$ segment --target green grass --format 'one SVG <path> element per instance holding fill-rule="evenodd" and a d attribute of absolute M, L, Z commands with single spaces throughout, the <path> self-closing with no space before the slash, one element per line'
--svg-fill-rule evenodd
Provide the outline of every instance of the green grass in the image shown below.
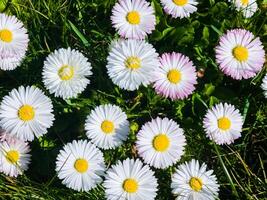
<path fill-rule="evenodd" d="M 206 0 L 200 1 L 198 12 L 188 19 L 176 20 L 166 15 L 163 11 L 158 0 L 152 1 L 156 9 L 157 19 L 156 31 L 148 37 L 148 41 L 153 44 L 159 53 L 175 51 L 183 53 L 190 57 L 198 68 L 204 70 L 205 74 L 203 78 L 199 78 L 196 92 L 189 99 L 182 101 L 171 101 L 158 96 L 150 86 L 134 92 L 128 92 L 120 89 L 113 84 L 107 75 L 105 66 L 108 53 L 108 47 L 112 40 L 118 37 L 110 22 L 111 9 L 115 0 L 0 0 L 0 9 L 6 13 L 15 15 L 26 24 L 30 37 L 30 44 L 26 59 L 20 67 L 13 71 L 8 72 L 0 71 L 0 94 L 1 98 L 12 89 L 22 85 L 35 85 L 45 91 L 53 100 L 56 121 L 47 135 L 31 143 L 32 162 L 29 169 L 25 174 L 16 179 L 0 175 L 0 199 L 46 199 L 50 200 L 67 199 L 104 199 L 104 189 L 100 186 L 96 189 L 89 192 L 79 193 L 66 188 L 57 177 L 55 171 L 55 158 L 63 145 L 75 139 L 85 138 L 84 125 L 86 115 L 96 106 L 107 102 L 119 105 L 127 114 L 131 124 L 131 132 L 129 137 L 122 147 L 109 151 L 104 151 L 105 159 L 107 166 L 127 157 L 137 157 L 134 145 L 136 139 L 135 135 L 141 126 L 145 122 L 157 116 L 172 118 L 184 128 L 187 140 L 186 153 L 177 165 L 194 158 L 206 163 L 210 169 L 214 170 L 220 184 L 220 199 L 267 199 L 267 182 L 266 173 L 267 153 L 266 149 L 267 141 L 267 107 L 260 86 L 264 70 L 253 79 L 240 81 L 234 80 L 222 75 L 215 63 L 214 48 L 218 41 L 219 36 L 228 29 L 239 27 L 246 28 L 261 38 L 266 50 L 267 44 L 266 6 L 261 5 L 262 1 L 258 1 L 261 10 L 250 19 L 245 20 L 225 1 Z M 61 47 L 69 47 L 79 49 L 91 61 L 93 68 L 93 74 L 90 85 L 78 98 L 66 101 L 52 96 L 45 89 L 41 79 L 41 73 L 44 59 L 48 54 Z M 242 135 L 234 144 L 227 146 L 217 146 L 206 138 L 202 126 L 202 120 L 207 108 L 219 102 L 229 102 L 239 108 L 245 118 Z M 159 185 L 158 200 L 170 200 L 175 198 L 171 195 L 170 178 L 175 168 L 175 165 L 166 170 L 155 170 Z"/>

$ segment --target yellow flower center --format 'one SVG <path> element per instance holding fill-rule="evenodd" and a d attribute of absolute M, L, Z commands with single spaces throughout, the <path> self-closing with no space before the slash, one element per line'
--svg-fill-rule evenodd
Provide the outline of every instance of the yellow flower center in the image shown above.
<path fill-rule="evenodd" d="M 61 80 L 66 81 L 71 79 L 74 75 L 74 67 L 66 65 L 64 65 L 58 70 L 58 74 Z"/>
<path fill-rule="evenodd" d="M 141 66 L 141 60 L 137 57 L 133 56 L 128 58 L 127 59 L 125 62 L 125 66 L 130 69 L 134 70 L 140 68 Z"/>
<path fill-rule="evenodd" d="M 11 150 L 7 152 L 5 158 L 6 156 L 7 161 L 11 163 L 12 164 L 16 164 L 20 157 L 20 155 L 18 151 L 14 150 Z"/>
<path fill-rule="evenodd" d="M 181 80 L 181 76 L 182 76 L 180 71 L 175 69 L 173 69 L 169 71 L 167 75 L 168 80 L 172 83 L 175 84 L 179 83 Z"/>
<path fill-rule="evenodd" d="M 13 39 L 13 34 L 10 30 L 6 29 L 2 29 L 1 31 L 0 29 L 0 40 L 2 40 L 4 42 L 10 43 Z"/>
<path fill-rule="evenodd" d="M 89 166 L 88 161 L 84 159 L 77 159 L 74 164 L 74 168 L 80 173 L 82 173 L 86 172 Z"/>
<path fill-rule="evenodd" d="M 35 115 L 35 112 L 33 107 L 29 105 L 26 104 L 26 105 L 21 106 L 18 112 L 18 114 L 19 118 L 23 121 L 29 121 L 33 119 Z"/>
<path fill-rule="evenodd" d="M 140 22 L 140 14 L 136 11 L 131 11 L 130 13 L 129 11 L 126 17 L 127 20 L 130 24 L 135 25 L 139 24 Z"/>
<path fill-rule="evenodd" d="M 188 0 L 173 0 L 174 3 L 178 6 L 183 6 L 187 4 L 188 2 Z"/>
<path fill-rule="evenodd" d="M 246 61 L 248 58 L 249 52 L 248 54 L 248 49 L 246 47 L 240 46 L 236 46 L 233 50 L 233 55 L 238 61 L 243 62 L 241 61 Z"/>
<path fill-rule="evenodd" d="M 126 179 L 123 184 L 123 188 L 126 192 L 131 193 L 135 193 L 138 189 L 138 184 L 136 180 L 132 179 Z"/>
<path fill-rule="evenodd" d="M 113 132 L 114 130 L 114 123 L 113 122 L 108 120 L 104 120 L 101 125 L 101 128 L 104 133 L 109 134 Z"/>
<path fill-rule="evenodd" d="M 230 129 L 231 125 L 231 121 L 226 117 L 221 117 L 223 118 L 219 118 L 218 121 L 218 128 L 219 128 L 225 131 L 229 129 Z"/>
<path fill-rule="evenodd" d="M 190 187 L 195 191 L 199 192 L 202 188 L 202 186 L 203 184 L 201 179 L 196 177 L 192 177 L 189 182 Z"/>
<path fill-rule="evenodd" d="M 247 6 L 249 2 L 249 0 L 240 0 L 243 6 Z"/>
<path fill-rule="evenodd" d="M 170 144 L 169 138 L 164 134 L 160 134 L 156 136 L 155 136 L 153 140 L 153 146 L 156 151 L 163 152 L 167 150 Z"/>

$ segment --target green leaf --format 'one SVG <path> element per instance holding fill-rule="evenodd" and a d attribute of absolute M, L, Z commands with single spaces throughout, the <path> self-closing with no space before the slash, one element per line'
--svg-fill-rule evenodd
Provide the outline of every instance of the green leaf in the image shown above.
<path fill-rule="evenodd" d="M 205 84 L 204 89 L 204 94 L 208 96 L 209 96 L 214 92 L 215 88 L 215 86 L 211 83 L 207 84 Z"/>
<path fill-rule="evenodd" d="M 70 26 L 72 29 L 80 39 L 85 46 L 88 47 L 89 47 L 89 43 L 85 37 L 84 36 L 73 23 L 69 20 L 68 21 L 68 22 Z"/>
<path fill-rule="evenodd" d="M 203 29 L 202 34 L 202 39 L 209 40 L 209 29 L 206 25 Z"/>

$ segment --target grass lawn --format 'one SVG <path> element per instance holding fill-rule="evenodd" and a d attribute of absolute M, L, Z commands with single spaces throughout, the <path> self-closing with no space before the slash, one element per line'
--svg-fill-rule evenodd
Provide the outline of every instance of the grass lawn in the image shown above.
<path fill-rule="evenodd" d="M 107 103 L 115 104 L 121 107 L 126 113 L 130 122 L 130 134 L 127 140 L 123 145 L 116 149 L 103 151 L 107 168 L 119 160 L 138 157 L 135 147 L 136 134 L 144 123 L 156 117 L 167 117 L 174 120 L 184 129 L 187 142 L 185 153 L 179 162 L 165 170 L 154 169 L 159 185 L 157 200 L 169 200 L 174 199 L 170 186 L 171 182 L 171 176 L 178 165 L 193 158 L 206 163 L 209 169 L 213 169 L 220 185 L 219 198 L 223 200 L 232 199 L 267 199 L 267 180 L 266 176 L 267 152 L 267 111 L 266 100 L 260 87 L 266 68 L 253 78 L 240 81 L 226 76 L 220 71 L 215 61 L 215 48 L 221 35 L 230 29 L 239 27 L 249 30 L 261 39 L 266 51 L 267 45 L 267 3 L 258 0 L 259 10 L 252 18 L 244 19 L 227 0 L 199 0 L 198 11 L 189 18 L 175 19 L 166 14 L 162 8 L 159 0 L 150 0 L 155 8 L 157 21 L 156 30 L 146 38 L 148 42 L 154 46 L 159 54 L 175 51 L 187 55 L 194 63 L 200 74 L 195 92 L 188 99 L 172 101 L 156 94 L 152 86 L 142 87 L 135 91 L 131 92 L 121 89 L 112 82 L 107 73 L 106 66 L 110 43 L 119 37 L 111 23 L 110 16 L 115 0 L 0 0 L 0 11 L 15 16 L 23 22 L 28 31 L 30 42 L 26 57 L 21 66 L 12 71 L 0 71 L 0 99 L 13 89 L 23 85 L 34 85 L 43 90 L 52 100 L 54 108 L 55 119 L 54 124 L 47 134 L 30 143 L 32 159 L 29 169 L 22 175 L 17 178 L 12 178 L 0 173 L 0 199 L 43 199 L 47 200 L 88 199 L 92 200 L 105 199 L 104 188 L 100 185 L 95 189 L 88 192 L 79 192 L 66 188 L 58 178 L 55 169 L 55 163 L 56 157 L 63 145 L 76 139 L 86 139 L 84 124 L 86 117 L 96 106 Z M 90 78 L 91 82 L 83 93 L 74 99 L 65 100 L 55 97 L 47 91 L 42 82 L 42 71 L 45 58 L 56 49 L 69 47 L 77 49 L 91 61 L 93 74 Z M 244 118 L 242 137 L 236 140 L 234 144 L 220 146 L 215 144 L 205 136 L 202 121 L 207 109 L 218 102 L 227 102 L 232 104 L 241 111 Z"/>

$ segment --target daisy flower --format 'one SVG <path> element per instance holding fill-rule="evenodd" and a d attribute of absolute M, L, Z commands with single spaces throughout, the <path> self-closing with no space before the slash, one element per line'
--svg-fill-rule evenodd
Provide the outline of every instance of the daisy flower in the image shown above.
<path fill-rule="evenodd" d="M 0 107 L 0 123 L 3 129 L 4 129 L 13 136 L 14 136 L 22 140 L 31 141 L 34 139 L 34 136 L 39 137 L 47 133 L 47 129 L 52 126 L 54 118 L 53 113 L 52 115 L 53 107 L 51 100 L 39 89 L 35 87 L 31 86 L 25 87 L 21 86 L 17 89 L 13 89 L 7 96 L 3 97 Z"/>
<path fill-rule="evenodd" d="M 264 91 L 264 94 L 267 99 L 267 74 L 266 74 L 263 79 L 262 85 L 261 86 Z"/>
<path fill-rule="evenodd" d="M 28 166 L 30 162 L 30 153 L 29 155 L 30 150 L 29 145 L 23 141 L 17 140 L 15 140 L 11 142 L 7 141 L 0 142 L 0 171 L 7 175 L 12 177 L 16 177 L 21 174 L 28 169 Z"/>
<path fill-rule="evenodd" d="M 0 14 L 0 69 L 5 70 L 12 70 L 19 66 L 25 56 L 27 49 L 29 40 L 28 37 L 27 31 L 24 27 L 21 21 L 20 21 L 14 16 L 9 16 L 5 14 Z"/>
<path fill-rule="evenodd" d="M 111 50 L 107 59 L 108 61 L 107 68 L 109 77 L 112 79 L 113 83 L 119 86 L 120 88 L 132 91 L 138 89 L 142 85 L 146 86 L 152 82 L 152 77 L 151 73 L 159 67 L 158 55 L 152 45 L 142 40 L 120 40 L 113 43 Z"/>
<path fill-rule="evenodd" d="M 158 185 L 157 180 L 154 175 L 154 172 L 150 169 L 148 165 L 144 165 L 139 159 L 136 160 L 127 158 L 127 159 L 123 161 L 119 161 L 116 165 L 111 166 L 111 167 L 107 172 L 103 185 L 105 189 L 106 197 L 109 200 L 125 199 L 130 200 L 135 200 L 142 199 L 151 200 L 155 199 Z"/>
<path fill-rule="evenodd" d="M 213 175 L 213 170 L 206 170 L 207 166 L 204 162 L 201 166 L 200 166 L 198 161 L 193 159 L 189 162 L 179 165 L 172 177 L 172 181 L 171 186 L 173 194 L 177 195 L 176 200 L 211 200 L 218 199 L 219 184 L 217 183 L 217 179 L 215 175 Z"/>
<path fill-rule="evenodd" d="M 162 5 L 163 5 L 165 12 L 170 15 L 174 18 L 178 18 L 176 17 L 182 18 L 187 17 L 191 16 L 189 15 L 197 11 L 197 7 L 196 7 L 198 3 L 196 0 L 160 0 Z"/>
<path fill-rule="evenodd" d="M 157 93 L 162 95 L 165 97 L 169 97 L 173 100 L 178 99 L 183 99 L 189 96 L 195 89 L 194 84 L 197 84 L 197 75 L 196 70 L 192 62 L 189 58 L 179 53 L 172 52 L 174 53 L 165 53 L 161 56 L 160 61 L 160 68 L 154 71 L 154 87 Z"/>
<path fill-rule="evenodd" d="M 138 132 L 137 137 L 136 147 L 139 155 L 143 158 L 144 162 L 154 167 L 163 169 L 168 167 L 176 163 L 180 159 L 183 154 L 186 143 L 186 138 L 185 140 L 184 132 L 179 126 L 176 122 L 167 118 L 162 119 L 158 117 L 158 118 L 154 119 L 150 122 L 148 122 L 142 126 L 140 131 Z"/>
<path fill-rule="evenodd" d="M 101 105 L 95 108 L 87 118 L 85 125 L 86 134 L 89 139 L 97 146 L 104 149 L 109 149 L 114 148 L 119 146 L 126 140 L 129 133 L 129 123 L 126 114 L 122 111 L 120 107 L 110 104 L 105 105 Z"/>
<path fill-rule="evenodd" d="M 0 127 L 0 142 L 1 142 L 7 141 L 9 143 L 13 143 L 18 140 L 22 141 L 24 140 L 17 139 L 19 138 L 13 136 L 9 133 L 5 131 L 5 130 Z"/>
<path fill-rule="evenodd" d="M 43 74 L 42 72 L 44 85 L 49 91 L 50 93 L 54 93 L 56 97 L 61 97 L 65 99 L 77 97 L 77 95 L 84 91 L 86 87 L 90 82 L 88 78 L 92 74 L 91 69 L 91 65 L 85 57 L 81 53 L 76 50 L 69 49 L 65 49 L 61 48 L 61 49 L 57 50 L 49 55 L 46 59 L 44 63 Z"/>
<path fill-rule="evenodd" d="M 236 10 L 241 11 L 242 11 L 242 13 L 245 18 L 249 18 L 252 17 L 257 10 L 258 8 L 256 0 L 229 0 L 233 2 L 236 8 Z"/>
<path fill-rule="evenodd" d="M 79 191 L 88 191 L 91 189 L 96 187 L 99 182 L 103 181 L 101 177 L 104 173 L 105 168 L 103 155 L 101 151 L 93 144 L 85 140 L 80 140 L 78 141 L 74 141 L 71 143 L 67 143 L 60 152 L 56 160 L 56 170 L 58 174 L 59 179 L 61 179 L 63 184 L 72 189 Z"/>
<path fill-rule="evenodd" d="M 147 1 L 143 0 L 119 0 L 114 6 L 112 10 L 112 14 L 111 19 L 113 27 L 118 31 L 119 35 L 125 38 L 136 39 L 144 39 L 146 35 L 151 33 L 155 29 L 156 21 L 154 10 L 151 5 Z"/>
<path fill-rule="evenodd" d="M 204 118 L 203 122 L 205 131 L 208 137 L 216 143 L 220 145 L 233 143 L 235 139 L 241 137 L 241 133 L 242 129 L 243 121 L 242 117 L 239 111 L 232 105 L 226 103 L 224 104 L 221 103 L 214 106 L 210 109 L 207 112 Z"/>
<path fill-rule="evenodd" d="M 220 39 L 219 45 L 215 48 L 216 54 L 216 60 L 219 65 L 219 67 L 225 74 L 230 76 L 235 79 L 241 80 L 242 78 L 247 79 L 253 77 L 262 69 L 265 59 L 265 54 L 262 43 L 258 37 L 256 39 L 251 32 L 243 29 L 234 29 L 232 30 L 228 30 L 226 34 L 223 35 Z"/>

